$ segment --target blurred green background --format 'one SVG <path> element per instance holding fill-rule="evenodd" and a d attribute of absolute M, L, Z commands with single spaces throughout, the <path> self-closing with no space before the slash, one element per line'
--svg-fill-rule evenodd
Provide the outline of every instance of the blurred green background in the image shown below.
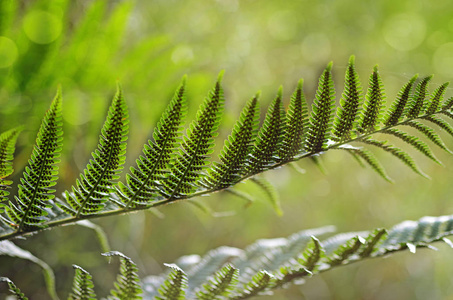
<path fill-rule="evenodd" d="M 101 1 L 97 0 L 0 0 L 0 132 L 25 123 L 26 129 L 20 138 L 15 161 L 16 173 L 13 178 L 16 183 L 28 158 L 41 120 L 59 84 L 63 88 L 65 144 L 59 190 L 67 189 L 85 166 L 94 147 L 117 81 L 121 83 L 129 106 L 131 119 L 128 149 L 128 165 L 133 164 L 182 76 L 188 74 L 189 122 L 220 71 L 225 70 L 226 113 L 222 123 L 220 139 L 228 134 L 243 105 L 258 90 L 262 91 L 262 114 L 282 83 L 287 101 L 299 78 L 305 78 L 304 90 L 309 103 L 313 99 L 318 77 L 327 63 L 333 59 L 337 98 L 341 95 L 345 68 L 350 55 L 355 53 L 357 66 L 364 88 L 372 67 L 378 62 L 389 99 L 393 100 L 399 88 L 416 72 L 422 76 L 434 73 L 433 87 L 453 78 L 453 1 L 386 0 L 380 1 L 204 0 Z M 235 212 L 223 217 L 215 217 L 188 203 L 180 203 L 162 208 L 160 216 L 147 212 L 96 220 L 107 232 L 113 249 L 124 252 L 138 264 L 141 276 L 159 273 L 164 269 L 163 264 L 186 254 L 201 254 L 221 245 L 244 247 L 257 239 L 287 236 L 299 230 L 333 224 L 341 231 L 356 231 L 391 226 L 405 219 L 417 219 L 426 215 L 453 214 L 451 203 L 453 159 L 434 148 L 444 168 L 411 151 L 422 169 L 431 176 L 432 180 L 422 178 L 385 153 L 376 152 L 396 184 L 389 184 L 369 169 L 363 169 L 346 153 L 332 151 L 322 157 L 327 174 L 323 174 L 309 161 L 299 162 L 306 172 L 303 176 L 287 166 L 265 175 L 279 190 L 284 216 L 277 216 L 261 191 L 251 184 L 241 184 L 240 188 L 254 194 L 258 200 L 245 209 L 244 201 L 228 194 L 220 193 L 200 200 L 216 212 Z M 400 253 L 386 259 L 372 260 L 337 269 L 261 299 L 453 299 L 453 251 L 439 244 L 440 251 L 420 250 L 418 254 Z M 73 274 L 71 264 L 81 265 L 94 276 L 97 295 L 106 295 L 116 274 L 117 265 L 100 256 L 101 249 L 92 231 L 81 227 L 67 226 L 38 234 L 16 243 L 48 263 L 57 273 L 57 288 L 61 297 L 67 297 Z M 31 299 L 46 299 L 47 295 L 39 268 L 25 261 L 0 256 L 0 275 L 10 277 Z M 444 135 L 447 144 L 453 149 L 453 139 Z M 450 87 L 446 96 L 453 95 Z"/>

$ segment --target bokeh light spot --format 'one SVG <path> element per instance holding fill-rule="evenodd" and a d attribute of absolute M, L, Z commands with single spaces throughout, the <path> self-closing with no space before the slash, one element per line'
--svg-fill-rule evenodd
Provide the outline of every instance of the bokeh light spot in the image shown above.
<path fill-rule="evenodd" d="M 23 23 L 23 28 L 28 38 L 35 43 L 40 44 L 46 44 L 50 43 L 54 41 L 58 38 L 62 31 L 62 22 L 55 16 L 47 12 L 34 10 L 36 11 L 32 11 L 25 16 Z"/>
<path fill-rule="evenodd" d="M 325 34 L 319 33 L 315 33 L 307 36 L 302 43 L 302 53 L 306 59 L 316 63 L 328 61 L 331 53 L 331 44 L 328 38 Z"/>
<path fill-rule="evenodd" d="M 5 68 L 11 66 L 17 58 L 18 54 L 18 50 L 16 44 L 10 39 L 6 37 L 2 36 L 0 36 L 0 68 Z"/>
<path fill-rule="evenodd" d="M 406 51 L 414 49 L 422 43 L 426 34 L 426 27 L 424 19 L 419 15 L 415 13 L 404 13 L 393 16 L 387 20 L 382 29 L 385 40 L 390 46 L 397 50 Z"/>
<path fill-rule="evenodd" d="M 452 42 L 441 45 L 437 50 L 436 50 L 433 56 L 433 63 L 436 69 L 436 72 L 440 73 L 448 77 L 451 77 L 453 73 L 453 42 Z"/>
<path fill-rule="evenodd" d="M 194 58 L 194 56 L 192 48 L 186 45 L 183 45 L 176 47 L 171 56 L 173 63 L 177 65 L 190 63 Z"/>

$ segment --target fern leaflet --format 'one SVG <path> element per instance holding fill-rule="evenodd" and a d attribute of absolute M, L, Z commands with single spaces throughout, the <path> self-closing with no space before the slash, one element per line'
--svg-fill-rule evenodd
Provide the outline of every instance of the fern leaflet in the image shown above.
<path fill-rule="evenodd" d="M 72 291 L 67 299 L 74 300 L 97 300 L 96 295 L 94 291 L 94 285 L 92 280 L 92 276 L 86 271 L 82 268 L 76 265 L 72 265 L 75 270 L 75 274 L 73 284 Z"/>
<path fill-rule="evenodd" d="M 7 190 L 12 183 L 11 181 L 4 179 L 13 173 L 12 161 L 16 142 L 19 135 L 22 130 L 22 127 L 18 127 L 5 132 L 0 135 L 0 212 L 2 212 L 2 202 L 7 200 L 9 193 Z"/>
<path fill-rule="evenodd" d="M 422 79 L 417 85 L 415 89 L 415 93 L 411 100 L 409 102 L 408 108 L 408 112 L 407 116 L 410 118 L 417 118 L 420 114 L 422 112 L 425 110 L 426 104 L 425 97 L 426 99 L 428 85 L 433 76 L 432 75 Z"/>
<path fill-rule="evenodd" d="M 391 126 L 395 125 L 401 121 L 404 117 L 407 109 L 406 108 L 408 102 L 411 94 L 411 90 L 418 76 L 419 75 L 415 75 L 403 86 L 397 96 L 396 100 L 392 102 L 392 104 L 387 113 L 384 123 L 387 126 Z"/>
<path fill-rule="evenodd" d="M 381 78 L 379 74 L 377 66 L 375 66 L 369 80 L 369 87 L 366 94 L 365 99 L 364 106 L 361 113 L 360 118 L 358 130 L 362 133 L 375 131 L 377 125 L 381 122 L 381 116 L 384 105 L 385 95 L 383 86 Z"/>
<path fill-rule="evenodd" d="M 428 104 L 428 106 L 426 110 L 426 114 L 433 114 L 438 111 L 438 109 L 440 105 L 443 101 L 443 96 L 449 83 L 448 82 L 443 84 L 434 91 Z"/>

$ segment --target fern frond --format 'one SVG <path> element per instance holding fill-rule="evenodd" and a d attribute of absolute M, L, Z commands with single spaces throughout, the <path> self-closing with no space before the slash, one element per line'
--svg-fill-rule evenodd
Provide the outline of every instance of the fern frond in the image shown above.
<path fill-rule="evenodd" d="M 382 133 L 383 133 L 395 136 L 414 147 L 414 148 L 418 150 L 426 156 L 434 161 L 439 164 L 441 164 L 441 162 L 436 158 L 427 145 L 418 138 L 414 136 L 408 134 L 400 130 L 394 128 L 390 128 L 382 131 Z"/>
<path fill-rule="evenodd" d="M 20 289 L 15 285 L 13 281 L 12 281 L 8 278 L 4 277 L 0 277 L 0 282 L 6 282 L 8 286 L 10 292 L 15 296 L 17 300 L 28 300 L 28 299 Z"/>
<path fill-rule="evenodd" d="M 65 191 L 64 196 L 67 203 L 60 202 L 59 205 L 65 212 L 75 217 L 91 215 L 97 213 L 105 207 L 105 203 L 109 198 L 110 194 L 113 190 L 114 183 L 118 178 L 125 160 L 126 144 L 128 129 L 128 113 L 126 104 L 120 87 L 118 86 L 117 91 L 110 106 L 106 120 L 103 126 L 96 151 L 92 153 L 92 157 L 76 182 L 76 186 L 72 186 L 72 192 Z"/>
<path fill-rule="evenodd" d="M 409 100 L 408 111 L 407 116 L 410 118 L 416 118 L 421 114 L 419 113 L 424 112 L 424 111 L 426 107 L 426 103 L 425 98 L 426 98 L 428 85 L 433 76 L 432 75 L 424 78 L 417 84 L 414 95 L 410 101 Z"/>
<path fill-rule="evenodd" d="M 351 130 L 356 127 L 356 123 L 360 106 L 362 99 L 362 90 L 360 80 L 355 68 L 355 56 L 350 56 L 348 67 L 345 73 L 345 85 L 340 102 L 340 107 L 338 107 L 336 116 L 334 122 L 333 134 L 339 141 L 351 138 Z"/>
<path fill-rule="evenodd" d="M 387 144 L 387 141 L 380 141 L 369 138 L 365 139 L 362 139 L 358 141 L 375 146 L 380 148 L 387 152 L 391 153 L 393 155 L 399 159 L 410 168 L 415 172 L 422 176 L 426 178 L 430 178 L 420 170 L 410 155 L 398 148 L 392 145 Z"/>
<path fill-rule="evenodd" d="M 131 167 L 130 174 L 127 174 L 127 186 L 119 181 L 119 187 L 118 194 L 122 200 L 122 204 L 126 209 L 145 205 L 159 194 L 157 188 L 168 173 L 168 168 L 170 161 L 174 158 L 179 141 L 182 134 L 182 124 L 187 111 L 186 92 L 186 78 L 184 77 L 182 82 L 162 116 L 153 133 L 154 141 L 149 140 L 142 150 L 143 154 L 136 162 L 139 169 Z"/>
<path fill-rule="evenodd" d="M 335 102 L 334 98 L 335 92 L 332 76 L 332 61 L 326 68 L 320 78 L 318 87 L 312 107 L 312 111 L 310 117 L 310 123 L 306 140 L 306 151 L 314 153 L 319 152 L 325 149 L 330 136 L 333 118 L 333 114 Z"/>
<path fill-rule="evenodd" d="M 62 147 L 62 106 L 61 91 L 59 89 L 49 109 L 45 115 L 38 133 L 32 155 L 20 181 L 18 195 L 15 196 L 16 204 L 9 202 L 9 206 L 4 207 L 11 222 L 7 224 L 16 229 L 17 232 L 35 230 L 44 227 L 43 223 L 47 220 L 47 215 L 46 208 L 50 207 L 49 200 L 53 199 L 55 190 L 50 187 L 55 186 L 58 175 L 58 166 L 60 154 Z"/>
<path fill-rule="evenodd" d="M 423 134 L 430 140 L 435 144 L 446 151 L 453 154 L 446 146 L 438 134 L 430 127 L 422 123 L 418 122 L 414 120 L 410 120 L 403 123 L 403 125 L 409 126 L 416 129 Z"/>
<path fill-rule="evenodd" d="M 260 271 L 252 277 L 250 281 L 244 284 L 242 288 L 238 289 L 238 294 L 230 298 L 236 300 L 246 299 L 257 295 L 261 293 L 274 284 L 275 276 L 270 273 L 266 271 Z"/>
<path fill-rule="evenodd" d="M 179 152 L 172 168 L 172 172 L 166 178 L 161 193 L 170 201 L 192 193 L 196 188 L 196 184 L 200 178 L 202 170 L 207 167 L 207 155 L 211 153 L 214 143 L 214 138 L 219 125 L 221 113 L 223 109 L 224 98 L 221 83 L 223 73 L 221 73 L 215 85 L 201 106 L 197 114 L 197 118 L 191 123 L 186 135 L 183 140 L 182 147 Z"/>
<path fill-rule="evenodd" d="M 8 200 L 7 198 L 9 194 L 7 190 L 12 183 L 11 181 L 4 179 L 13 173 L 13 168 L 12 164 L 13 156 L 15 149 L 15 145 L 18 137 L 23 128 L 22 127 L 18 127 L 0 134 L 0 205 L 4 201 Z M 0 212 L 3 211 L 1 205 L 0 207 Z"/>
<path fill-rule="evenodd" d="M 279 154 L 281 161 L 289 161 L 303 149 L 304 134 L 308 129 L 308 110 L 306 100 L 303 93 L 303 80 L 301 79 L 298 83 L 296 89 L 292 95 L 287 113 L 286 114 L 286 124 L 281 147 Z"/>
<path fill-rule="evenodd" d="M 224 266 L 209 279 L 208 278 L 207 283 L 203 284 L 200 290 L 196 292 L 197 299 L 204 300 L 209 300 L 224 299 L 224 297 L 229 295 L 232 291 L 237 282 L 239 270 L 229 264 Z"/>
<path fill-rule="evenodd" d="M 347 263 L 349 258 L 357 253 L 359 249 L 366 241 L 366 240 L 359 236 L 355 236 L 344 243 L 339 246 L 331 255 L 327 257 L 327 263 L 332 267 L 343 264 Z"/>
<path fill-rule="evenodd" d="M 280 199 L 278 192 L 274 186 L 267 179 L 262 176 L 256 176 L 250 179 L 250 180 L 262 189 L 266 195 L 270 202 L 274 210 L 277 214 L 277 215 L 282 216 L 283 212 L 281 208 Z"/>
<path fill-rule="evenodd" d="M 370 132 L 374 131 L 381 121 L 381 115 L 384 107 L 384 103 L 385 97 L 384 89 L 381 78 L 379 74 L 377 66 L 375 66 L 371 75 L 369 79 L 369 87 L 366 94 L 363 108 L 360 115 L 360 120 L 358 125 L 358 129 L 360 133 Z"/>
<path fill-rule="evenodd" d="M 443 101 L 443 96 L 449 83 L 447 82 L 437 88 L 433 93 L 429 102 L 428 101 L 428 106 L 426 110 L 426 114 L 433 114 L 438 111 L 438 110 L 440 106 Z"/>
<path fill-rule="evenodd" d="M 354 155 L 358 158 L 362 159 L 375 171 L 384 179 L 387 181 L 392 183 L 394 181 L 386 174 L 385 170 L 378 160 L 374 155 L 372 155 L 374 154 L 366 149 L 360 148 L 341 148 L 339 149 L 345 150 L 352 155 Z M 359 159 L 359 163 L 361 162 Z"/>
<path fill-rule="evenodd" d="M 269 107 L 263 124 L 260 130 L 259 130 L 257 139 L 248 160 L 248 169 L 246 173 L 250 175 L 258 173 L 267 168 L 274 163 L 278 161 L 278 153 L 282 144 L 283 136 L 285 128 L 285 114 L 282 103 L 282 87 L 280 87 L 276 96 Z"/>
<path fill-rule="evenodd" d="M 165 281 L 159 289 L 160 296 L 155 297 L 156 300 L 181 300 L 185 299 L 185 290 L 187 287 L 187 277 L 183 270 L 177 266 L 173 264 L 164 264 L 168 267 L 172 269 L 171 273 L 170 273 Z"/>
<path fill-rule="evenodd" d="M 259 101 L 258 103 L 259 92 L 251 99 L 248 102 L 241 113 L 240 118 L 235 125 L 231 134 L 225 141 L 225 143 L 221 153 L 219 156 L 221 163 L 214 162 L 212 168 L 208 170 L 207 176 L 203 179 L 203 183 L 208 187 L 213 188 L 218 188 L 222 189 L 230 186 L 238 181 L 244 172 L 246 159 L 252 148 L 252 143 L 256 136 L 259 119 Z"/>
<path fill-rule="evenodd" d="M 446 111 L 451 109 L 453 106 L 453 97 L 451 97 L 445 101 L 444 102 L 442 106 L 442 110 Z"/>
<path fill-rule="evenodd" d="M 75 270 L 75 274 L 72 288 L 72 292 L 69 294 L 68 299 L 73 300 L 97 300 L 96 295 L 94 291 L 94 285 L 92 280 L 92 276 L 86 271 L 82 268 L 76 265 L 72 265 Z"/>
<path fill-rule="evenodd" d="M 434 115 L 430 115 L 432 116 L 425 116 L 423 119 L 431 122 L 438 126 L 444 130 L 449 134 L 452 136 L 453 136 L 453 126 L 452 126 L 444 120 Z"/>
<path fill-rule="evenodd" d="M 121 264 L 120 267 L 120 273 L 117 277 L 117 282 L 114 283 L 115 287 L 115 290 L 111 290 L 112 297 L 109 297 L 109 299 L 116 299 L 120 300 L 125 299 L 141 299 L 142 290 L 140 286 L 140 280 L 137 273 L 138 269 L 135 263 L 128 257 L 121 253 L 117 251 L 113 251 L 106 253 L 101 254 L 107 256 L 119 256 Z"/>
<path fill-rule="evenodd" d="M 401 89 L 398 94 L 396 100 L 392 104 L 387 113 L 385 117 L 384 124 L 387 126 L 393 126 L 400 122 L 404 117 L 407 110 L 406 108 L 410 98 L 412 88 L 418 76 L 418 74 L 412 77 Z"/>

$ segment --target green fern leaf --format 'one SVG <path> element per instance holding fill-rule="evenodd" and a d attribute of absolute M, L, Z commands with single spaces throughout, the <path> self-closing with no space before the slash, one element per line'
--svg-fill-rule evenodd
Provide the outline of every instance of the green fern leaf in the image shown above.
<path fill-rule="evenodd" d="M 367 150 L 368 149 L 356 148 L 338 148 L 345 150 L 352 155 L 354 155 L 358 158 L 362 159 L 375 171 L 384 179 L 389 182 L 393 183 L 393 180 L 388 176 L 383 167 L 377 159 L 373 154 L 373 153 Z M 360 162 L 362 161 L 358 160 L 360 164 Z"/>
<path fill-rule="evenodd" d="M 226 140 L 220 156 L 221 163 L 214 162 L 213 167 L 209 169 L 208 174 L 203 181 L 205 186 L 212 188 L 217 188 L 221 189 L 226 188 L 239 181 L 244 171 L 244 166 L 247 158 L 253 146 L 251 144 L 256 136 L 258 124 L 259 110 L 259 105 L 258 100 L 259 94 L 256 94 L 247 104 L 243 110 L 238 121 L 235 125 L 231 134 Z"/>
<path fill-rule="evenodd" d="M 125 299 L 141 299 L 142 290 L 140 286 L 140 280 L 137 273 L 138 271 L 136 264 L 128 257 L 121 253 L 117 251 L 113 251 L 106 253 L 101 254 L 107 256 L 116 256 L 120 257 L 120 273 L 117 277 L 117 282 L 114 284 L 116 289 L 111 291 L 112 297 L 109 297 L 109 299 L 116 299 L 120 300 Z"/>
<path fill-rule="evenodd" d="M 303 81 L 301 78 L 291 98 L 288 110 L 286 116 L 286 123 L 284 135 L 279 155 L 280 159 L 285 162 L 291 160 L 303 149 L 302 145 L 304 141 L 304 133 L 308 128 L 308 113 L 307 104 L 303 92 Z"/>
<path fill-rule="evenodd" d="M 441 162 L 436 158 L 427 145 L 416 137 L 394 128 L 390 128 L 382 131 L 382 133 L 383 133 L 395 136 L 414 147 L 426 156 L 434 161 L 439 164 L 441 164 Z"/>
<path fill-rule="evenodd" d="M 420 114 L 420 113 L 424 111 L 426 107 L 426 103 L 425 98 L 426 98 L 428 85 L 433 76 L 432 75 L 422 79 L 416 86 L 414 96 L 410 99 L 408 107 L 408 111 L 407 116 L 410 118 L 417 118 Z"/>
<path fill-rule="evenodd" d="M 58 166 L 60 153 L 62 146 L 62 105 L 61 92 L 59 89 L 51 105 L 44 118 L 36 139 L 36 143 L 33 150 L 32 155 L 20 181 L 18 195 L 15 197 L 16 203 L 11 202 L 5 208 L 10 221 L 8 225 L 14 227 L 18 232 L 35 230 L 44 227 L 43 223 L 47 220 L 47 216 L 46 208 L 50 207 L 49 201 L 54 198 L 53 193 L 56 191 L 50 187 L 55 186 L 58 175 Z"/>
<path fill-rule="evenodd" d="M 239 270 L 228 264 L 215 273 L 213 277 L 209 279 L 207 283 L 203 284 L 202 288 L 196 293 L 197 299 L 204 300 L 209 300 L 224 299 L 224 297 L 228 296 L 234 288 L 237 282 Z"/>
<path fill-rule="evenodd" d="M 243 285 L 242 289 L 238 289 L 238 294 L 229 298 L 230 299 L 238 300 L 245 299 L 255 296 L 261 293 L 274 284 L 275 276 L 266 271 L 260 271 L 254 275 L 250 281 Z"/>
<path fill-rule="evenodd" d="M 365 240 L 359 236 L 355 236 L 349 240 L 345 243 L 339 246 L 332 254 L 327 257 L 327 261 L 326 262 L 332 267 L 343 264 L 347 264 L 349 257 L 356 254 L 357 252 L 365 242 Z"/>
<path fill-rule="evenodd" d="M 68 299 L 73 300 L 97 300 L 96 295 L 94 291 L 94 285 L 92 280 L 92 276 L 86 271 L 82 268 L 76 265 L 72 265 L 75 270 L 75 274 L 72 289 L 72 291 L 68 297 Z"/>
<path fill-rule="evenodd" d="M 307 135 L 306 142 L 306 151 L 314 153 L 324 150 L 330 137 L 330 133 L 332 125 L 334 108 L 335 102 L 334 98 L 335 92 L 331 71 L 332 67 L 332 61 L 326 68 L 320 78 L 317 92 L 312 106 L 312 110 L 310 118 L 310 124 Z"/>
<path fill-rule="evenodd" d="M 182 131 L 182 122 L 187 110 L 185 76 L 182 82 L 161 118 L 154 131 L 153 135 L 154 141 L 149 140 L 143 149 L 143 154 L 137 161 L 138 168 L 130 168 L 131 173 L 127 175 L 127 186 L 120 182 L 118 194 L 122 200 L 122 205 L 126 208 L 131 208 L 145 205 L 158 195 L 157 187 L 168 172 L 168 167 L 170 162 L 174 157 Z"/>
<path fill-rule="evenodd" d="M 385 126 L 393 126 L 400 122 L 404 118 L 406 111 L 406 107 L 409 101 L 412 88 L 418 75 L 414 75 L 401 89 L 398 94 L 396 100 L 392 104 L 388 111 L 384 121 Z"/>
<path fill-rule="evenodd" d="M 450 97 L 449 99 L 444 102 L 442 106 L 442 110 L 450 110 L 453 106 L 453 97 Z"/>
<path fill-rule="evenodd" d="M 269 107 L 263 124 L 258 134 L 258 136 L 249 158 L 248 163 L 248 169 L 247 174 L 252 175 L 258 173 L 264 170 L 274 163 L 278 161 L 277 155 L 282 143 L 285 126 L 285 114 L 282 103 L 282 87 L 280 87 L 277 95 Z"/>
<path fill-rule="evenodd" d="M 429 102 L 428 101 L 428 106 L 426 110 L 426 114 L 431 115 L 429 114 L 433 114 L 438 111 L 438 109 L 443 101 L 443 96 L 449 83 L 448 82 L 443 84 L 434 91 Z"/>
<path fill-rule="evenodd" d="M 358 141 L 375 146 L 380 148 L 392 154 L 413 170 L 413 171 L 426 178 L 430 178 L 428 176 L 421 171 L 415 163 L 413 159 L 405 152 L 398 148 L 394 146 L 390 145 L 387 144 L 387 141 L 380 141 L 369 138 L 365 139 L 362 139 Z"/>
<path fill-rule="evenodd" d="M 446 132 L 452 136 L 453 136 L 453 127 L 448 123 L 442 119 L 434 115 L 430 115 L 432 116 L 426 116 L 422 118 L 424 119 L 431 122 L 435 124 L 446 131 Z"/>
<path fill-rule="evenodd" d="M 360 118 L 358 130 L 362 133 L 374 131 L 381 121 L 381 115 L 383 110 L 385 97 L 384 89 L 381 78 L 379 74 L 377 66 L 375 66 L 369 80 L 369 87 L 366 94 L 365 99 L 364 106 L 361 113 Z"/>
<path fill-rule="evenodd" d="M 351 56 L 349 60 L 349 64 L 345 74 L 345 85 L 340 102 L 340 106 L 337 110 L 337 115 L 334 121 L 334 126 L 333 133 L 339 141 L 351 138 L 351 130 L 356 127 L 356 123 L 360 104 L 362 100 L 362 90 L 358 74 L 355 69 L 355 57 Z"/>
<path fill-rule="evenodd" d="M 125 160 L 126 144 L 128 129 L 128 113 L 126 104 L 119 85 L 111 105 L 105 122 L 102 129 L 98 144 L 98 149 L 92 153 L 92 157 L 77 181 L 75 186 L 72 187 L 72 192 L 65 191 L 64 196 L 67 203 L 59 202 L 59 206 L 67 213 L 76 217 L 96 214 L 105 207 L 105 203 L 109 198 L 112 191 L 114 183 L 118 178 Z"/>
<path fill-rule="evenodd" d="M 6 282 L 8 286 L 10 292 L 15 296 L 17 300 L 28 300 L 28 299 L 20 289 L 15 285 L 13 281 L 12 281 L 8 278 L 4 277 L 0 277 L 0 282 Z"/>
<path fill-rule="evenodd" d="M 374 253 L 378 251 L 378 245 L 384 241 L 387 235 L 387 230 L 383 229 L 375 229 L 366 239 L 362 248 L 359 252 L 359 256 L 363 258 L 371 256 Z"/>
<path fill-rule="evenodd" d="M 262 176 L 256 176 L 250 179 L 250 180 L 257 185 L 263 190 L 270 202 L 274 210 L 277 214 L 277 215 L 282 216 L 283 212 L 281 208 L 280 199 L 278 192 L 274 186 L 273 187 L 272 183 L 267 180 Z"/>
<path fill-rule="evenodd" d="M 18 127 L 5 132 L 0 135 L 0 213 L 3 211 L 1 206 L 1 202 L 6 201 L 9 194 L 7 190 L 12 183 L 11 181 L 4 179 L 13 173 L 13 168 L 12 164 L 13 156 L 15 149 L 15 145 L 18 137 L 23 128 L 22 127 Z"/>
<path fill-rule="evenodd" d="M 157 300 L 181 300 L 185 299 L 185 291 L 183 290 L 187 288 L 187 277 L 183 270 L 177 266 L 173 264 L 164 264 L 168 267 L 172 269 L 171 273 L 170 273 L 165 281 L 158 290 L 160 295 L 155 298 Z"/>
<path fill-rule="evenodd" d="M 403 123 L 403 125 L 409 126 L 416 129 L 423 134 L 430 140 L 435 144 L 446 151 L 453 154 L 446 146 L 442 140 L 436 132 L 430 127 L 425 125 L 425 124 L 418 122 L 414 120 L 410 120 Z"/>
<path fill-rule="evenodd" d="M 196 188 L 196 184 L 200 178 L 202 170 L 208 166 L 207 157 L 212 151 L 214 144 L 214 138 L 217 134 L 216 131 L 218 128 L 224 101 L 223 92 L 221 85 L 223 73 L 221 73 L 214 87 L 198 111 L 196 120 L 191 123 L 186 135 L 183 140 L 182 146 L 173 165 L 171 174 L 166 177 L 161 193 L 168 198 L 167 202 L 192 193 Z"/>

